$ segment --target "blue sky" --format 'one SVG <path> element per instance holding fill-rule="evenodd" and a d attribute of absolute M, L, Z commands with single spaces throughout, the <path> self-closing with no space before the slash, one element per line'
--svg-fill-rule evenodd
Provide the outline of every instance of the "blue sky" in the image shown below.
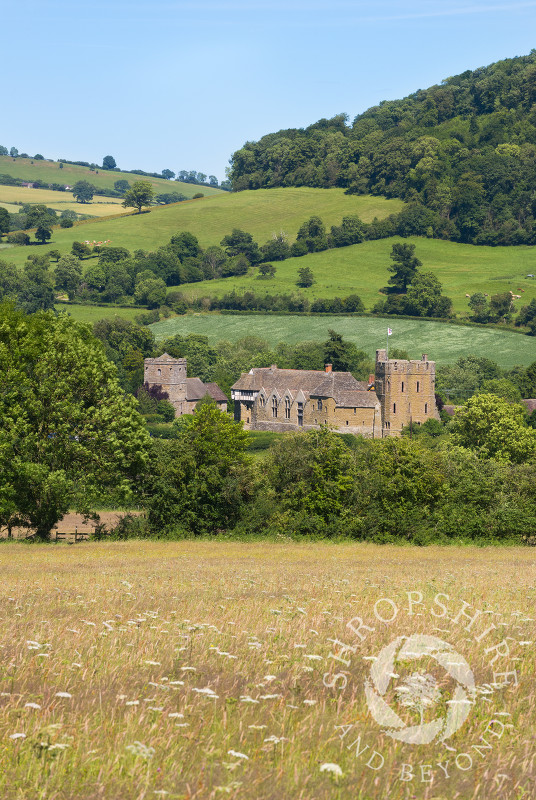
<path fill-rule="evenodd" d="M 120 167 L 150 171 L 196 169 L 223 179 L 230 155 L 245 142 L 282 128 L 301 127 L 345 111 L 351 118 L 382 100 L 398 98 L 454 75 L 504 58 L 527 54 L 536 46 L 536 1 L 502 2 L 415 0 L 329 0 L 155 0 L 151 3 L 134 0 L 21 0 L 4 5 L 0 23 L 2 30 L 3 93 L 0 144 L 54 159 L 61 157 L 101 163 L 103 156 L 112 154 Z"/>

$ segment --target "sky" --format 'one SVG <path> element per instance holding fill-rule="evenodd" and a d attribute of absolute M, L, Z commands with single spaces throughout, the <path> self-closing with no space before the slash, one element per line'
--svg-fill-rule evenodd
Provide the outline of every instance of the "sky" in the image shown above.
<path fill-rule="evenodd" d="M 469 69 L 475 69 L 501 59 L 529 53 L 536 44 L 536 0 L 497 2 L 450 0 L 247 0 L 50 0 L 21 0 L 3 5 L 0 28 L 4 80 L 0 121 L 0 144 L 32 155 L 102 163 L 103 156 L 112 154 L 121 168 L 159 172 L 163 169 L 200 171 L 224 180 L 230 156 L 246 142 L 283 128 L 304 127 L 324 117 L 347 113 L 350 119 L 381 101 L 400 98 Z"/>

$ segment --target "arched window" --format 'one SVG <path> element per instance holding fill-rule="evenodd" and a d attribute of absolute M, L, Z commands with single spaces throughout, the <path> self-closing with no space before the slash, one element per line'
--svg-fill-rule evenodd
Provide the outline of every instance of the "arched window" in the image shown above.
<path fill-rule="evenodd" d="M 272 399 L 272 416 L 277 419 L 277 413 L 278 409 L 277 398 L 274 396 Z"/>
<path fill-rule="evenodd" d="M 318 402 L 318 409 L 320 412 L 323 408 L 323 404 L 321 399 L 319 399 Z"/>
<path fill-rule="evenodd" d="M 287 396 L 285 399 L 285 417 L 287 420 L 290 419 L 290 415 L 291 405 L 290 400 Z"/>

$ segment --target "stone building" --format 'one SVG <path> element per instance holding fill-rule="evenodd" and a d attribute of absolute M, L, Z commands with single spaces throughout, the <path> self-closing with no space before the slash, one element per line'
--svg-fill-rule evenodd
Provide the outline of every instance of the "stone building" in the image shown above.
<path fill-rule="evenodd" d="M 411 423 L 420 424 L 430 418 L 440 419 L 435 404 L 435 364 L 424 355 L 421 361 L 388 359 L 385 349 L 376 352 L 376 370 L 366 383 L 358 381 L 348 372 L 333 372 L 330 364 L 326 365 L 325 371 L 279 369 L 275 364 L 268 368 L 255 368 L 244 374 L 232 387 L 235 419 L 243 421 L 245 429 L 283 431 L 315 428 L 326 424 L 337 430 L 374 438 L 399 435 L 403 427 Z"/>
<path fill-rule="evenodd" d="M 227 397 L 216 383 L 205 383 L 198 378 L 187 378 L 187 362 L 185 358 L 172 358 L 169 354 L 165 353 L 157 358 L 148 358 L 144 360 L 144 382 L 150 386 L 158 386 L 168 394 L 169 402 L 175 407 L 175 417 L 194 413 L 197 403 L 208 394 L 217 404 L 221 410 L 227 411 Z"/>

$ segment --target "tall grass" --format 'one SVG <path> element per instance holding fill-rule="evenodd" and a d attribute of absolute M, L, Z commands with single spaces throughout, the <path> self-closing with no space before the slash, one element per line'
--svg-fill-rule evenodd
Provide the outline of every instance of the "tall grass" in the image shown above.
<path fill-rule="evenodd" d="M 329 800 L 333 798 L 471 800 L 532 798 L 534 794 L 534 604 L 536 592 L 535 555 L 531 549 L 401 548 L 357 545 L 200 542 L 91 543 L 72 546 L 5 544 L 0 549 L 2 627 L 0 635 L 0 795 L 4 800 L 139 799 L 152 797 Z M 394 637 L 416 633 L 442 637 L 467 659 L 478 683 L 473 707 L 465 725 L 444 743 L 417 746 L 395 742 L 369 714 L 364 686 L 374 658 Z M 507 669 L 502 657 L 490 669 L 494 636 L 509 637 L 510 667 L 517 671 L 518 686 L 492 687 L 493 672 Z M 460 609 L 483 611 L 482 619 L 497 626 L 480 644 L 474 638 L 483 628 L 454 617 Z M 387 596 L 400 608 L 395 622 L 386 625 L 374 617 L 374 602 Z M 504 723 L 503 736 L 487 735 L 493 746 L 480 757 L 473 748 L 493 718 Z M 358 615 L 374 630 L 362 644 L 346 625 Z M 432 616 L 433 597 L 443 592 L 450 619 Z M 325 686 L 336 671 L 348 676 L 345 690 Z M 409 615 L 407 592 L 422 592 L 422 603 Z M 467 771 L 456 766 L 456 756 L 470 752 L 474 761 Z M 385 759 L 381 770 L 366 766 L 374 749 Z M 410 782 L 401 781 L 402 764 L 411 764 L 416 777 Z M 432 783 L 421 782 L 420 766 L 429 764 L 434 777 Z M 436 765 L 448 761 L 448 780 Z M 334 639 L 356 648 L 344 651 Z M 442 692 L 451 691 L 443 679 Z"/>

